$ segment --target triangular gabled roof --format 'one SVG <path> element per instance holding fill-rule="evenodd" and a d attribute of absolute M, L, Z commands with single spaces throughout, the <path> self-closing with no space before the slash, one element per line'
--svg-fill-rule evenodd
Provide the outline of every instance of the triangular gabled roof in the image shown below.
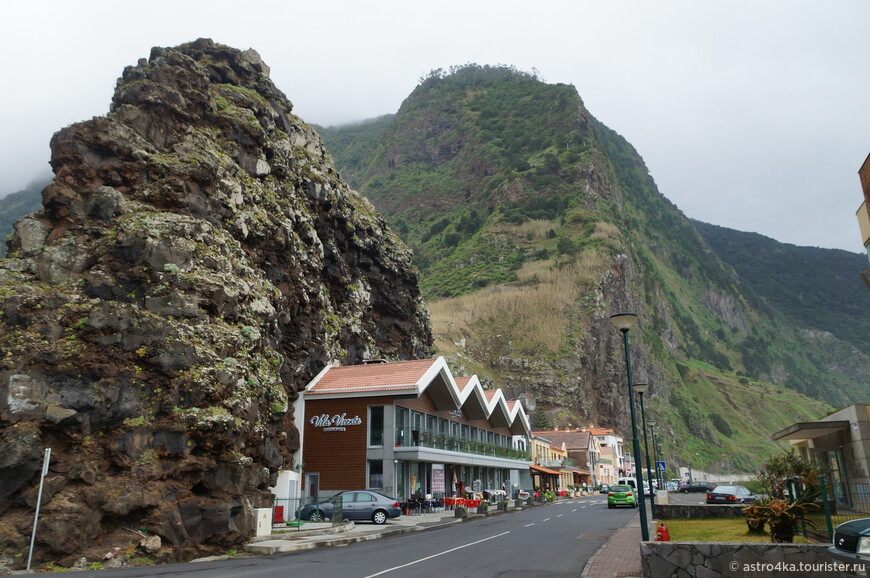
<path fill-rule="evenodd" d="M 470 419 L 474 420 L 479 419 L 488 419 L 490 415 L 483 389 L 478 377 L 475 375 L 468 377 L 461 377 L 457 379 L 457 383 L 465 382 L 465 385 L 460 394 L 460 403 L 463 414 Z"/>
<path fill-rule="evenodd" d="M 477 376 L 454 378 L 444 358 L 440 357 L 432 359 L 365 364 L 349 366 L 328 365 L 305 387 L 304 396 L 321 399 L 349 397 L 368 397 L 394 394 L 419 396 L 426 392 L 439 410 L 461 409 L 470 419 L 488 419 L 495 427 L 508 427 L 513 435 L 528 435 L 530 431 L 528 418 L 521 404 L 515 401 L 508 402 L 501 390 L 484 390 Z"/>
<path fill-rule="evenodd" d="M 510 427 L 510 417 L 503 392 L 500 389 L 496 390 L 485 390 L 483 391 L 488 403 L 488 410 L 490 414 L 490 421 L 495 425 L 505 427 Z"/>

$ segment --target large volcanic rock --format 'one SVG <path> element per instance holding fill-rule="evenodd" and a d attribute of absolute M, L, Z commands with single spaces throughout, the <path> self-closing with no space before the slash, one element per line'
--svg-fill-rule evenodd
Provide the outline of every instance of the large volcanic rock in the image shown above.
<path fill-rule="evenodd" d="M 271 505 L 268 488 L 299 442 L 289 406 L 297 390 L 329 361 L 353 362 L 370 357 L 405 359 L 430 355 L 432 337 L 409 252 L 388 229 L 370 204 L 340 180 L 318 135 L 291 113 L 292 105 L 268 78 L 269 70 L 254 50 L 240 51 L 203 39 L 175 48 L 154 48 L 148 60 L 126 68 L 117 85 L 110 113 L 60 130 L 51 141 L 54 180 L 43 192 L 43 210 L 19 221 L 0 270 L 0 552 L 8 554 L 27 550 L 44 447 L 52 448 L 52 464 L 46 480 L 37 543 L 40 556 L 69 561 L 90 548 L 128 545 L 140 529 L 159 536 L 177 552 L 206 545 L 229 546 L 252 534 L 250 508 Z"/>

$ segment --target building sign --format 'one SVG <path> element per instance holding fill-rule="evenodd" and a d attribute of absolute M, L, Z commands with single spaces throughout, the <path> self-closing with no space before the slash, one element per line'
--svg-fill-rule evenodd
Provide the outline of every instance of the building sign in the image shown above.
<path fill-rule="evenodd" d="M 432 493 L 445 493 L 445 471 L 442 464 L 432 464 Z"/>
<path fill-rule="evenodd" d="M 321 428 L 323 432 L 332 431 L 346 431 L 346 426 L 357 426 L 362 424 L 362 420 L 358 415 L 348 419 L 346 413 L 332 415 L 324 414 L 311 417 L 309 421 L 314 427 Z"/>
<path fill-rule="evenodd" d="M 461 408 L 456 410 L 449 410 L 448 414 L 450 414 L 452 420 L 456 420 L 457 421 L 462 419 L 463 415 Z"/>

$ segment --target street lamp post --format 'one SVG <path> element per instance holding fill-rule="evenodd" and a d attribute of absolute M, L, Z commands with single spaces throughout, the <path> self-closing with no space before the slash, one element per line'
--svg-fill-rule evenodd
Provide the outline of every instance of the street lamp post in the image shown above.
<path fill-rule="evenodd" d="M 651 420 L 647 423 L 650 429 L 650 433 L 653 439 L 653 459 L 657 466 L 656 469 L 656 477 L 658 481 L 658 487 L 661 488 L 665 485 L 663 477 L 663 472 L 660 472 L 658 467 L 659 459 L 657 439 L 656 435 L 657 431 L 654 426 L 658 423 L 654 420 Z"/>
<path fill-rule="evenodd" d="M 638 383 L 633 385 L 634 392 L 638 394 L 640 401 L 644 442 L 644 446 L 646 463 L 646 472 L 651 490 L 650 495 L 650 510 L 652 519 L 656 519 L 654 491 L 652 484 L 652 471 L 650 465 L 650 458 L 647 431 L 647 424 L 645 416 L 644 395 L 648 388 L 648 384 L 644 383 Z"/>
<path fill-rule="evenodd" d="M 638 321 L 637 315 L 632 313 L 620 313 L 611 315 L 610 319 L 614 326 L 622 333 L 623 337 L 628 382 L 630 415 L 632 430 L 632 446 L 635 459 L 635 466 L 637 489 L 640 499 L 639 504 L 642 540 L 649 541 L 649 533 L 643 487 L 643 481 L 642 466 L 637 468 L 637 461 L 640 455 L 637 429 L 632 388 L 632 377 L 630 359 L 628 332 Z"/>

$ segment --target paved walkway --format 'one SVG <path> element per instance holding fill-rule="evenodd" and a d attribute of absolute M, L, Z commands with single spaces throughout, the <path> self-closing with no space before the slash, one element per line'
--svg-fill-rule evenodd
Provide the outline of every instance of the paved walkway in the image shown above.
<path fill-rule="evenodd" d="M 337 525 L 326 522 L 319 523 L 309 522 L 298 528 L 275 525 L 273 535 L 258 539 L 245 546 L 245 550 L 251 554 L 268 555 L 277 553 L 304 550 L 333 545 L 340 545 L 380 538 L 391 534 L 423 530 L 463 522 L 451 510 L 415 515 L 405 515 L 379 526 L 372 524 L 347 522 Z M 641 537 L 639 516 L 635 515 L 625 526 L 616 531 L 612 537 L 599 549 L 587 563 L 581 574 L 581 578 L 622 578 L 642 576 L 639 545 Z M 517 509 L 511 508 L 506 512 L 500 512 L 491 507 L 486 516 L 509 514 Z M 482 516 L 470 513 L 466 520 L 472 520 Z M 654 536 L 654 523 L 650 527 Z"/>
<path fill-rule="evenodd" d="M 631 578 L 643 576 L 640 557 L 641 527 L 639 514 L 630 520 L 626 525 L 616 531 L 612 537 L 597 551 L 589 561 L 581 574 L 581 578 Z M 655 525 L 650 523 L 651 536 L 654 536 Z"/>

